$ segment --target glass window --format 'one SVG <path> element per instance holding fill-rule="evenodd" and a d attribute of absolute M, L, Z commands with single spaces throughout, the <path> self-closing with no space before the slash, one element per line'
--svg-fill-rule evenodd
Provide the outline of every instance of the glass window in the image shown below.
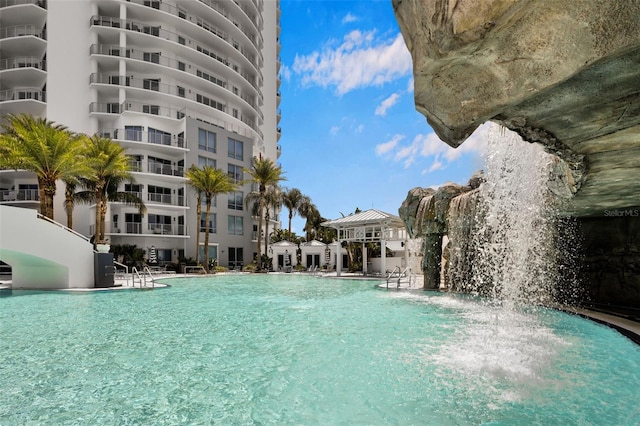
<path fill-rule="evenodd" d="M 210 245 L 209 248 L 209 258 L 210 260 L 215 259 L 217 259 L 217 246 L 214 246 Z M 199 250 L 199 259 L 203 259 L 204 257 L 204 245 L 200 243 Z"/>
<path fill-rule="evenodd" d="M 157 144 L 170 145 L 171 143 L 171 135 L 170 133 L 159 130 L 149 127 L 148 130 L 148 142 Z"/>
<path fill-rule="evenodd" d="M 214 159 L 202 156 L 198 156 L 198 164 L 200 167 L 209 166 L 215 168 L 216 168 L 216 160 Z"/>
<path fill-rule="evenodd" d="M 234 179 L 236 184 L 243 180 L 243 174 L 242 167 L 240 166 L 235 165 L 231 164 L 228 164 L 228 176 L 233 179 Z"/>
<path fill-rule="evenodd" d="M 209 232 L 212 233 L 216 233 L 217 231 L 217 224 L 216 215 L 215 213 L 211 213 L 209 217 Z M 206 213 L 201 213 L 199 229 L 200 232 L 205 232 L 206 230 Z"/>
<path fill-rule="evenodd" d="M 239 210 L 243 210 L 243 192 L 234 192 L 228 194 L 228 208 L 230 209 Z"/>
<path fill-rule="evenodd" d="M 208 151 L 216 154 L 216 134 L 212 132 L 208 131 L 204 129 L 199 129 L 198 140 L 199 145 L 199 149 Z"/>
<path fill-rule="evenodd" d="M 229 138 L 228 141 L 228 157 L 236 159 L 242 161 L 244 156 L 243 153 L 244 142 Z"/>
<path fill-rule="evenodd" d="M 142 126 L 125 126 L 125 139 L 131 141 L 141 141 L 142 139 Z"/>
<path fill-rule="evenodd" d="M 228 218 L 228 231 L 229 235 L 243 235 L 243 217 L 241 216 L 235 216 L 229 215 Z"/>

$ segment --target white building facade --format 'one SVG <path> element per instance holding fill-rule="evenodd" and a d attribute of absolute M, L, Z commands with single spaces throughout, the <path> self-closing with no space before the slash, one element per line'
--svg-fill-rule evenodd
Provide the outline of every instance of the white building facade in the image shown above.
<path fill-rule="evenodd" d="M 112 244 L 130 244 L 146 250 L 154 245 L 160 262 L 176 262 L 183 257 L 196 257 L 196 233 L 204 231 L 205 220 L 196 216 L 195 195 L 188 185 L 183 173 L 192 165 L 212 165 L 227 172 L 239 182 L 246 178 L 243 168 L 250 168 L 253 157 L 261 156 L 276 161 L 280 154 L 279 73 L 279 2 L 267 0 L 47 0 L 0 0 L 0 115 L 23 112 L 46 118 L 79 133 L 96 134 L 111 138 L 126 147 L 136 180 L 119 189 L 136 194 L 146 203 L 147 213 L 141 214 L 133 207 L 110 202 L 106 223 L 106 236 Z M 210 256 L 225 266 L 238 266 L 252 261 L 256 250 L 257 221 L 244 204 L 244 196 L 253 189 L 246 183 L 237 193 L 216 197 L 210 221 Z M 36 176 L 26 172 L 0 171 L 0 203 L 36 208 L 38 201 Z M 75 231 L 92 236 L 96 206 L 78 207 L 73 219 Z M 57 221 L 64 223 L 63 186 L 59 185 L 55 207 Z"/>

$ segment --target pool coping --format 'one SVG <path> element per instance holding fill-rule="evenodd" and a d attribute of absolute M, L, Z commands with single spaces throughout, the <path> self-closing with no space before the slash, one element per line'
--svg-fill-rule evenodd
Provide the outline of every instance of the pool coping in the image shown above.
<path fill-rule="evenodd" d="M 558 308 L 564 312 L 576 315 L 610 327 L 615 329 L 622 334 L 630 339 L 637 344 L 640 345 L 640 322 L 635 321 L 630 319 L 611 314 L 578 307 L 566 306 L 562 306 Z"/>

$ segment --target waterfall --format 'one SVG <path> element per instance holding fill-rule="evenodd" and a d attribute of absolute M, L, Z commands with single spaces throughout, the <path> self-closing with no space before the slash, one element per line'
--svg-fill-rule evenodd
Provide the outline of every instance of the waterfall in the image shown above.
<path fill-rule="evenodd" d="M 473 256 L 470 285 L 471 289 L 499 300 L 515 304 L 547 304 L 552 301 L 558 276 L 556 261 L 558 254 L 556 246 L 558 190 L 549 184 L 551 176 L 556 176 L 557 157 L 547 153 L 538 145 L 525 142 L 515 133 L 495 125 L 489 130 L 488 151 L 486 162 L 486 181 L 479 189 L 479 202 L 472 216 L 474 220 L 469 226 L 467 232 L 474 233 L 467 252 Z M 462 199 L 455 208 L 461 209 Z"/>

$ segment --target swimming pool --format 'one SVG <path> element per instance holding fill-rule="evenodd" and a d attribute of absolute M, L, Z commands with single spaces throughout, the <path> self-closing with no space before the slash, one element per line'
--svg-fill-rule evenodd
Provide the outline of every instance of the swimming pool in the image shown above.
<path fill-rule="evenodd" d="M 607 327 L 556 311 L 510 312 L 469 298 L 433 293 L 375 290 L 370 282 L 278 275 L 234 276 L 170 280 L 172 287 L 153 291 L 127 291 L 72 294 L 54 292 L 20 293 L 0 299 L 0 424 L 25 424 L 398 424 L 638 424 L 640 420 L 640 347 Z"/>

